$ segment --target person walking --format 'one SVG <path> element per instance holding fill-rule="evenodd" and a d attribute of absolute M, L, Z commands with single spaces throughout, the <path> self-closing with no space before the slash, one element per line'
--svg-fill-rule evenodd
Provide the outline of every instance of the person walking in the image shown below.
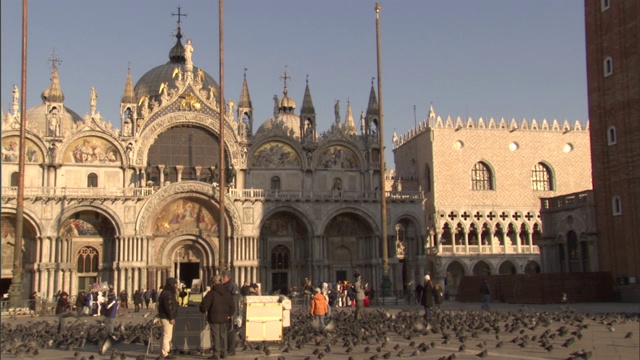
<path fill-rule="evenodd" d="M 151 299 L 151 290 L 149 289 L 145 290 L 147 291 L 143 290 L 142 292 L 144 300 L 145 308 L 148 310 Z"/>
<path fill-rule="evenodd" d="M 206 313 L 208 322 L 211 329 L 211 334 L 212 354 L 208 359 L 222 359 L 226 358 L 227 343 L 229 330 L 228 330 L 235 308 L 233 302 L 233 296 L 226 286 L 230 278 L 226 277 L 227 283 L 218 282 L 214 276 L 211 286 L 213 287 L 207 294 L 201 303 L 199 308 L 201 313 Z"/>
<path fill-rule="evenodd" d="M 135 290 L 134 294 L 133 295 L 134 308 L 134 312 L 139 312 L 141 308 L 141 306 L 143 302 L 143 293 L 140 292 L 140 290 Z"/>
<path fill-rule="evenodd" d="M 317 329 L 321 331 L 325 328 L 325 317 L 328 311 L 328 305 L 327 301 L 325 297 L 322 293 L 320 288 L 315 288 L 315 294 L 311 300 L 310 313 L 314 318 L 314 321 Z"/>
<path fill-rule="evenodd" d="M 118 303 L 118 299 L 112 289 L 110 289 L 108 294 L 107 299 L 103 304 L 103 315 L 105 318 L 105 324 L 109 335 L 113 334 L 114 330 L 114 320 L 118 313 L 118 309 L 119 307 Z"/>
<path fill-rule="evenodd" d="M 158 298 L 158 316 L 161 321 L 163 329 L 162 336 L 162 344 L 160 360 L 165 359 L 170 360 L 176 357 L 170 354 L 171 348 L 171 343 L 173 335 L 173 330 L 178 313 L 178 305 L 176 296 L 178 283 L 176 279 L 171 277 L 167 279 L 164 287 Z"/>
<path fill-rule="evenodd" d="M 421 296 L 420 304 L 424 307 L 424 319 L 428 321 L 430 320 L 430 311 L 433 305 L 434 300 L 433 296 L 434 290 L 433 284 L 431 282 L 430 275 L 428 274 L 424 276 L 424 281 L 423 290 Z"/>
<path fill-rule="evenodd" d="M 231 272 L 226 270 L 222 272 L 222 281 L 233 297 L 234 311 L 231 323 L 228 330 L 227 352 L 227 356 L 231 356 L 235 355 L 235 351 L 237 344 L 238 330 L 240 327 L 241 323 L 238 323 L 241 305 L 243 297 L 240 292 L 240 288 L 231 277 Z"/>
<path fill-rule="evenodd" d="M 310 301 L 313 296 L 313 294 L 314 290 L 310 279 L 306 278 L 305 277 L 303 286 L 304 306 L 305 308 L 310 306 Z"/>
<path fill-rule="evenodd" d="M 330 291 L 328 283 L 324 282 L 323 281 L 321 291 L 327 302 L 328 307 L 327 309 L 326 318 L 330 318 L 331 316 L 331 312 Z"/>
<path fill-rule="evenodd" d="M 364 303 L 365 295 L 364 288 L 362 284 L 362 277 L 359 273 L 355 273 L 356 280 L 353 286 L 356 293 L 356 303 L 355 316 L 356 320 L 362 319 L 363 315 Z"/>
<path fill-rule="evenodd" d="M 68 299 L 68 293 L 61 291 L 57 297 L 57 301 L 56 306 L 55 313 L 59 320 L 58 333 L 64 332 L 66 325 L 66 318 L 70 316 L 71 305 Z"/>
<path fill-rule="evenodd" d="M 76 305 L 77 316 L 79 317 L 83 315 L 83 312 L 86 305 L 86 295 L 84 291 L 81 291 L 77 296 L 75 305 Z"/>
<path fill-rule="evenodd" d="M 122 314 L 119 315 L 124 316 L 128 314 L 128 293 L 125 289 L 121 290 L 121 291 L 119 295 L 119 300 L 120 302 L 118 308 L 119 309 L 121 313 Z"/>
<path fill-rule="evenodd" d="M 482 300 L 483 302 L 481 306 L 482 309 L 488 311 L 490 310 L 489 306 L 490 300 L 490 296 L 491 294 L 487 279 L 486 281 L 485 279 L 480 287 L 480 292 L 482 295 Z"/>
<path fill-rule="evenodd" d="M 33 317 L 36 315 L 37 293 L 35 290 L 30 296 L 29 299 L 29 312 L 31 313 L 31 317 Z"/>

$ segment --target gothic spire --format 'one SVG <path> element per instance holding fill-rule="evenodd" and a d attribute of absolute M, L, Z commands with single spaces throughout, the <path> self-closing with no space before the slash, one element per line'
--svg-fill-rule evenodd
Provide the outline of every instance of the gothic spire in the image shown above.
<path fill-rule="evenodd" d="M 301 114 L 315 114 L 315 110 L 310 92 L 308 80 L 308 76 L 307 74 L 306 84 L 301 111 Z"/>
<path fill-rule="evenodd" d="M 121 103 L 135 103 L 135 96 L 131 78 L 130 65 L 128 68 L 128 72 L 124 91 L 123 95 L 121 99 Z"/>
<path fill-rule="evenodd" d="M 367 117 L 372 116 L 378 117 L 379 115 L 379 107 L 377 97 L 375 91 L 374 84 L 374 80 L 372 79 L 371 87 L 368 106 L 366 113 Z"/>
<path fill-rule="evenodd" d="M 348 99 L 347 111 L 345 119 L 345 126 L 347 134 L 354 135 L 356 134 L 356 129 L 354 120 L 352 112 L 352 108 L 351 106 L 350 99 Z"/>
<path fill-rule="evenodd" d="M 243 108 L 252 108 L 252 103 L 250 97 L 246 75 L 247 68 L 245 68 L 244 71 L 244 76 L 241 93 L 240 99 L 238 105 L 238 109 Z"/>

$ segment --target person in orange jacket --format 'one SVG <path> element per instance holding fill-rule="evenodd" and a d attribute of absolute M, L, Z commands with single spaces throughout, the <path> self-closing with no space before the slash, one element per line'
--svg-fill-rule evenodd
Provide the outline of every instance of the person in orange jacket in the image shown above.
<path fill-rule="evenodd" d="M 317 325 L 319 330 L 323 330 L 325 327 L 325 317 L 328 311 L 328 304 L 326 299 L 322 293 L 320 288 L 315 288 L 315 294 L 312 299 L 311 302 L 310 314 L 314 316 L 314 320 Z"/>

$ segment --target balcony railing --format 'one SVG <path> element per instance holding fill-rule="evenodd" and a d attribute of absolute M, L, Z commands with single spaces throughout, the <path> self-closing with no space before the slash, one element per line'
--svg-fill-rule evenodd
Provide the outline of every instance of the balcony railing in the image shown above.
<path fill-rule="evenodd" d="M 467 246 L 463 245 L 440 245 L 436 247 L 430 247 L 426 252 L 430 254 L 449 255 L 457 254 L 455 255 L 495 254 L 505 254 L 505 248 L 508 253 L 517 254 L 538 254 L 540 253 L 538 245 L 521 245 L 518 252 L 518 245 L 507 245 L 506 247 L 502 245 L 497 245 L 493 246 L 489 245 L 471 245 Z"/>
<path fill-rule="evenodd" d="M 348 191 L 338 190 L 320 191 L 286 190 L 244 189 L 228 189 L 229 196 L 234 199 L 256 199 L 289 201 L 294 200 L 311 200 L 368 201 L 380 199 L 379 191 Z M 152 195 L 159 189 L 156 187 L 135 187 L 119 188 L 111 187 L 107 188 L 93 187 L 78 188 L 74 187 L 25 187 L 24 191 L 25 197 L 38 199 L 59 198 L 89 198 L 147 197 Z M 387 200 L 394 201 L 419 201 L 423 199 L 422 191 L 386 191 Z M 17 187 L 2 187 L 2 197 L 17 197 Z"/>

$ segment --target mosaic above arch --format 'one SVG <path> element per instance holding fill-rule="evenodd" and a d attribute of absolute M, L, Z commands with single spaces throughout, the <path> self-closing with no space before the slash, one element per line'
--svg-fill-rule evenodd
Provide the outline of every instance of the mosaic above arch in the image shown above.
<path fill-rule="evenodd" d="M 340 214 L 331 219 L 327 225 L 325 234 L 331 236 L 358 236 L 371 235 L 373 232 L 371 228 L 363 218 L 353 214 Z"/>
<path fill-rule="evenodd" d="M 358 156 L 350 149 L 346 147 L 337 145 L 335 146 L 331 146 L 327 148 L 320 154 L 318 162 L 318 167 L 329 169 L 333 168 L 338 169 L 355 169 L 359 168 Z"/>
<path fill-rule="evenodd" d="M 59 229 L 59 236 L 64 237 L 93 236 L 110 237 L 114 236 L 115 232 L 114 226 L 109 218 L 97 212 L 91 211 L 81 211 L 66 219 L 61 225 Z"/>
<path fill-rule="evenodd" d="M 213 235 L 217 234 L 218 230 L 218 223 L 215 219 L 213 214 L 204 206 L 194 201 L 185 199 L 178 199 L 166 205 L 159 213 L 154 222 L 153 234 L 165 235 L 178 230 L 196 230 Z"/>
<path fill-rule="evenodd" d="M 20 140 L 18 136 L 9 136 L 2 139 L 2 162 L 18 162 L 19 158 L 19 140 Z M 30 140 L 26 138 L 26 148 L 25 161 L 28 163 L 43 163 L 44 159 L 44 154 L 36 144 Z"/>
<path fill-rule="evenodd" d="M 290 213 L 284 212 L 280 212 L 269 217 L 265 222 L 261 229 L 261 236 L 300 236 L 307 235 L 308 231 L 305 225 L 301 222 L 299 218 Z"/>
<path fill-rule="evenodd" d="M 252 166 L 267 168 L 280 168 L 284 167 L 291 168 L 297 168 L 301 167 L 301 161 L 296 151 L 288 144 L 281 142 L 277 142 L 269 142 L 262 145 L 254 152 L 252 159 Z"/>
<path fill-rule="evenodd" d="M 64 163 L 89 164 L 121 164 L 121 158 L 118 149 L 110 142 L 102 138 L 101 137 L 90 137 L 82 137 L 72 142 L 67 148 L 62 159 Z"/>

